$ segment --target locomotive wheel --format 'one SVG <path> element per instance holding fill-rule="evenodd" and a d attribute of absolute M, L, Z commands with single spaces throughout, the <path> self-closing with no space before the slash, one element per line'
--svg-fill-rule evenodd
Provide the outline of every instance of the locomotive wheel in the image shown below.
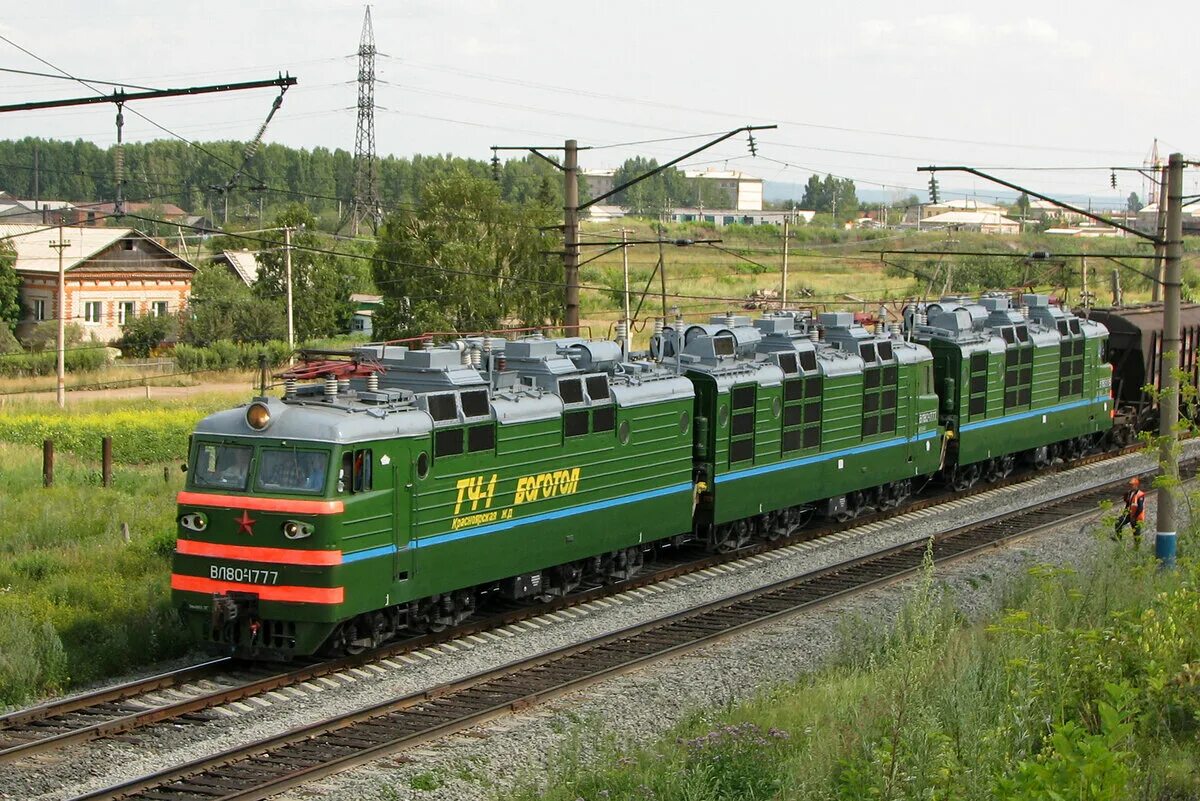
<path fill-rule="evenodd" d="M 849 522 L 858 516 L 860 509 L 859 493 L 855 492 L 851 492 L 846 495 L 846 508 L 834 514 L 834 519 L 838 522 Z"/>
<path fill-rule="evenodd" d="M 572 562 L 557 566 L 547 571 L 549 578 L 547 589 L 549 594 L 562 596 L 571 593 L 580 586 L 585 569 L 581 563 Z"/>
<path fill-rule="evenodd" d="M 980 469 L 978 463 L 966 466 L 958 466 L 955 468 L 951 478 L 951 485 L 954 490 L 959 492 L 967 490 L 974 486 L 978 481 L 980 473 Z"/>
<path fill-rule="evenodd" d="M 1003 458 L 988 459 L 983 468 L 984 480 L 989 483 L 994 483 L 1001 480 L 1004 476 L 1003 465 Z"/>

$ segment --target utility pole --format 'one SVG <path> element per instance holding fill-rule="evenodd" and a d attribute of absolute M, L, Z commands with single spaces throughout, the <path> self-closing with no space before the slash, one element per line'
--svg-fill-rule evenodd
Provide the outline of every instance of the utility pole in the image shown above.
<path fill-rule="evenodd" d="M 1163 273 L 1166 232 L 1168 167 L 1163 166 L 1159 173 L 1159 188 L 1156 221 L 1156 236 L 1158 240 L 1155 244 L 1154 281 L 1151 282 L 1152 295 L 1151 299 L 1153 303 L 1160 300 L 1160 283 L 1163 279 Z"/>
<path fill-rule="evenodd" d="M 624 358 L 628 360 L 631 349 L 630 289 L 629 283 L 628 238 L 629 229 L 621 228 L 622 244 L 623 290 L 623 318 L 624 336 L 621 344 Z"/>
<path fill-rule="evenodd" d="M 1175 564 L 1177 534 L 1174 484 L 1178 478 L 1177 427 L 1179 416 L 1179 386 L 1178 375 L 1181 340 L 1180 320 L 1182 241 L 1182 204 L 1184 159 L 1180 153 L 1171 153 L 1168 164 L 1165 256 L 1163 324 L 1159 435 L 1161 439 L 1160 460 L 1167 483 L 1157 494 L 1155 553 L 1162 566 L 1171 567 Z"/>
<path fill-rule="evenodd" d="M 56 394 L 56 399 L 60 408 L 65 408 L 65 322 L 67 314 L 67 306 L 65 296 L 65 274 L 63 252 L 71 243 L 64 239 L 62 221 L 60 217 L 58 240 L 48 244 L 58 252 L 58 303 L 56 375 L 57 379 Z"/>
<path fill-rule="evenodd" d="M 563 170 L 564 180 L 564 278 L 565 282 L 564 299 L 564 335 L 572 332 L 578 337 L 580 328 L 579 309 L 579 231 L 578 218 L 579 208 L 578 185 L 578 140 L 570 139 L 565 141 Z"/>
<path fill-rule="evenodd" d="M 286 292 L 287 336 L 289 350 L 294 350 L 295 346 L 294 331 L 293 299 L 292 264 L 291 227 L 284 227 L 285 241 L 285 270 Z"/>
<path fill-rule="evenodd" d="M 782 265 L 782 274 L 780 298 L 780 310 L 786 310 L 788 281 L 789 233 L 789 219 L 785 216 L 783 223 L 783 242 Z"/>
<path fill-rule="evenodd" d="M 578 152 L 580 148 L 575 140 L 566 140 L 562 164 L 541 151 L 560 150 L 556 147 L 524 146 L 492 146 L 493 155 L 501 150 L 518 150 L 527 151 L 551 164 L 564 172 L 564 249 L 563 253 L 564 271 L 564 331 L 579 331 L 579 293 L 578 272 L 580 248 L 578 222 L 580 212 L 668 169 L 683 161 L 740 133 L 777 128 L 776 124 L 761 126 L 743 126 L 721 135 L 676 158 L 662 164 L 582 204 L 578 200 Z M 663 316 L 666 317 L 665 282 L 664 278 Z"/>

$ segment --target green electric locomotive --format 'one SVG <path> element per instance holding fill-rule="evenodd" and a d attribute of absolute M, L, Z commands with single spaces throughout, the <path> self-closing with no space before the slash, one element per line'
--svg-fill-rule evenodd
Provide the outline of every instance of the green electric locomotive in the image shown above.
<path fill-rule="evenodd" d="M 630 358 L 615 342 L 569 339 L 472 337 L 424 349 L 378 344 L 339 355 L 313 355 L 284 375 L 285 393 L 204 418 L 192 437 L 187 488 L 179 495 L 178 538 L 171 580 L 174 602 L 195 638 L 216 651 L 261 659 L 353 652 L 409 631 L 439 630 L 467 618 L 486 597 L 514 599 L 568 593 L 584 582 L 619 582 L 637 573 L 649 548 L 696 543 L 716 552 L 736 549 L 752 539 L 786 536 L 815 513 L 839 519 L 901 503 L 918 479 L 939 473 L 958 478 L 967 465 L 1091 438 L 1104 430 L 1102 328 L 1066 316 L 1034 299 L 1032 321 L 1021 318 L 1034 355 L 1014 357 L 1018 382 L 1022 363 L 1038 371 L 1023 406 L 1005 403 L 1005 326 L 986 327 L 974 303 L 912 309 L 909 333 L 869 331 L 845 313 L 716 318 L 707 325 L 670 325 L 652 339 L 650 353 Z M 985 417 L 973 417 L 975 359 L 980 352 L 990 361 Z M 1063 398 L 1048 402 L 1047 370 Z M 962 324 L 949 335 L 945 314 Z M 942 426 L 954 433 L 947 449 Z"/>
<path fill-rule="evenodd" d="M 1113 425 L 1112 368 L 1105 360 L 1106 329 L 1102 324 L 1081 318 L 1051 303 L 1046 295 L 1027 294 L 1021 297 L 1022 309 L 1013 308 L 1008 294 L 988 293 L 976 301 L 951 297 L 934 303 L 910 306 L 904 317 L 910 338 L 927 346 L 933 352 L 936 387 L 941 400 L 940 421 L 946 430 L 947 450 L 943 472 L 954 489 L 966 489 L 982 478 L 993 480 L 1009 475 L 1018 458 L 1040 467 L 1058 458 L 1072 458 L 1097 445 Z"/>

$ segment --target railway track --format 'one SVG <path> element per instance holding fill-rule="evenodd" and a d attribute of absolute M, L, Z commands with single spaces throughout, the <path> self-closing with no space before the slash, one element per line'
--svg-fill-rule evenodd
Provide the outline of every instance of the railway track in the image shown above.
<path fill-rule="evenodd" d="M 610 596 L 768 552 L 970 496 L 1021 483 L 1046 471 L 1016 474 L 1005 480 L 956 493 L 939 488 L 894 510 L 859 517 L 843 523 L 830 523 L 801 530 L 795 535 L 770 542 L 757 543 L 729 554 L 696 556 L 695 550 L 664 551 L 635 578 L 615 585 L 587 587 L 571 595 L 535 605 L 515 605 L 486 611 L 461 625 L 440 633 L 412 637 L 354 657 L 296 666 L 248 664 L 225 658 L 0 716 L 0 764 L 38 753 L 103 737 L 118 735 L 166 721 L 192 722 L 209 720 L 206 711 L 281 689 L 362 668 L 384 660 L 503 627 Z M 1087 456 L 1056 468 L 1061 472 L 1130 453 L 1137 448 Z"/>
<path fill-rule="evenodd" d="M 928 552 L 938 565 L 954 562 L 1048 528 L 1095 515 L 1100 499 L 1111 498 L 1120 481 L 1077 493 L 1034 509 L 998 515 L 978 523 L 945 532 L 931 543 L 910 543 L 655 620 L 523 660 L 430 689 L 306 726 L 79 797 L 76 801 L 114 801 L 121 799 L 192 801 L 254 801 L 374 759 L 380 755 L 426 742 L 580 689 L 597 682 L 718 641 L 787 616 L 904 579 L 920 570 Z"/>

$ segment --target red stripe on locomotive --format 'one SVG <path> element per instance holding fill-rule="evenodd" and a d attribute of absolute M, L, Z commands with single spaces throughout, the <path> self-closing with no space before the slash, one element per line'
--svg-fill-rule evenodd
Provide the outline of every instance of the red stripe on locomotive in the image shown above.
<path fill-rule="evenodd" d="M 177 553 L 188 555 L 247 561 L 312 566 L 323 566 L 340 565 L 342 561 L 342 550 L 296 550 L 284 548 L 230 545 L 179 539 L 176 548 Z"/>
<path fill-rule="evenodd" d="M 338 514 L 344 512 L 344 504 L 342 500 L 327 501 L 243 496 L 185 491 L 179 491 L 176 503 L 188 505 L 273 512 L 304 514 Z"/>
<path fill-rule="evenodd" d="M 218 580 L 195 576 L 182 575 L 173 573 L 171 577 L 171 589 L 209 594 L 226 594 L 230 592 L 243 592 L 257 595 L 260 600 L 325 604 L 340 604 L 344 602 L 344 587 L 323 588 L 319 587 L 257 585 Z"/>

